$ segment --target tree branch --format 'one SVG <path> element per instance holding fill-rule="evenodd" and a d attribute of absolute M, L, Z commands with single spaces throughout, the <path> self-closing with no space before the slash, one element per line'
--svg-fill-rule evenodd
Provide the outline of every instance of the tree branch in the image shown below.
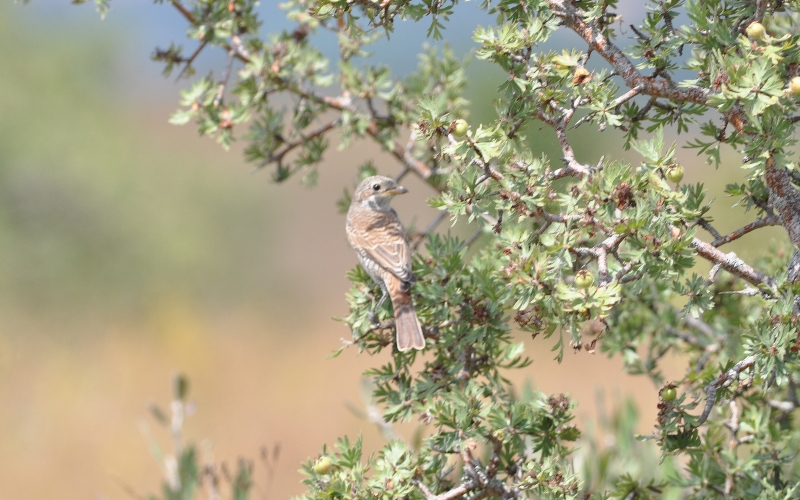
<path fill-rule="evenodd" d="M 624 53 L 603 35 L 603 29 L 595 23 L 585 23 L 584 14 L 568 0 L 548 0 L 554 14 L 562 20 L 566 26 L 580 36 L 589 46 L 600 54 L 611 66 L 614 72 L 621 77 L 630 89 L 639 88 L 641 93 L 655 97 L 666 98 L 676 102 L 706 105 L 708 98 L 712 93 L 707 89 L 695 85 L 679 86 L 669 78 L 660 78 L 642 75 Z M 740 106 L 735 106 L 723 113 L 739 129 L 746 120 Z"/>
<path fill-rule="evenodd" d="M 770 192 L 770 201 L 780 216 L 782 224 L 785 228 L 795 248 L 800 247 L 800 193 L 792 186 L 791 177 L 786 169 L 778 166 L 772 155 L 766 160 L 765 171 L 765 180 Z"/>
<path fill-rule="evenodd" d="M 704 218 L 699 218 L 696 224 L 701 227 L 707 231 L 717 240 L 721 239 L 722 235 L 711 225 L 709 221 Z M 713 245 L 716 246 L 718 245 Z"/>
<path fill-rule="evenodd" d="M 389 149 L 389 153 L 391 154 L 405 166 L 418 175 L 422 179 L 427 181 L 432 175 L 432 169 L 422 162 L 413 157 L 411 152 L 411 148 L 405 147 L 395 142 L 393 149 Z M 370 123 L 367 132 L 373 139 L 380 143 L 378 126 L 374 123 Z"/>
<path fill-rule="evenodd" d="M 738 379 L 739 374 L 746 369 L 753 367 L 756 359 L 755 355 L 750 355 L 737 363 L 729 370 L 707 385 L 704 390 L 707 396 L 706 403 L 703 412 L 694 426 L 696 428 L 703 424 L 707 419 L 716 401 L 716 397 L 717 391 L 721 388 L 725 388 L 731 385 L 734 381 Z"/>
<path fill-rule="evenodd" d="M 182 5 L 179 1 L 175 0 L 171 0 L 171 4 L 192 24 L 196 23 L 196 19 L 189 9 Z"/>
<path fill-rule="evenodd" d="M 193 25 L 198 22 L 196 18 L 189 9 L 184 6 L 179 0 L 170 0 L 170 2 L 184 17 L 187 21 Z M 234 50 L 236 58 L 240 59 L 242 62 L 249 63 L 250 61 L 249 57 L 244 53 L 240 52 L 238 49 Z M 231 45 L 224 43 L 220 45 L 229 52 L 232 50 Z M 208 41 L 205 40 L 202 45 L 204 46 Z M 232 38 L 237 39 L 236 35 L 232 35 Z"/>
<path fill-rule="evenodd" d="M 720 264 L 723 269 L 736 276 L 758 287 L 761 286 L 765 287 L 773 292 L 777 289 L 773 278 L 753 268 L 737 257 L 733 252 L 726 254 L 722 252 L 710 244 L 702 241 L 695 237 L 691 240 L 691 245 L 697 252 L 702 257 L 716 264 Z"/>
<path fill-rule="evenodd" d="M 567 0 L 550 0 L 549 3 L 555 15 L 563 20 L 566 26 L 580 36 L 611 65 L 613 69 L 625 82 L 631 89 L 638 88 L 645 94 L 658 97 L 662 97 L 681 102 L 688 102 L 700 104 L 706 103 L 710 91 L 694 85 L 679 88 L 673 81 L 664 78 L 658 79 L 642 76 L 624 53 L 602 34 L 603 30 L 594 23 L 588 24 L 584 21 L 582 13 Z"/>
<path fill-rule="evenodd" d="M 341 122 L 341 118 L 336 118 L 306 135 L 301 135 L 301 137 L 293 141 L 288 143 L 279 150 L 273 153 L 269 158 L 265 160 L 259 165 L 252 170 L 254 172 L 263 168 L 269 164 L 275 162 L 281 162 L 286 154 L 305 143 L 309 140 L 317 137 L 333 129 Z"/>
<path fill-rule="evenodd" d="M 734 231 L 723 237 L 717 235 L 717 239 L 711 243 L 712 246 L 719 247 L 743 236 L 756 229 L 768 226 L 781 225 L 780 219 L 774 215 L 768 215 L 766 216 L 746 225 L 739 229 Z"/>
<path fill-rule="evenodd" d="M 189 58 L 185 60 L 185 65 L 176 78 L 176 82 L 180 80 L 183 75 L 187 72 L 196 58 L 199 54 L 205 47 L 207 45 L 207 41 L 203 40 L 196 49 L 190 56 Z"/>
<path fill-rule="evenodd" d="M 427 500 L 453 500 L 461 497 L 473 491 L 478 486 L 474 480 L 470 480 L 439 495 L 434 494 L 428 487 L 418 480 L 413 481 L 423 494 Z"/>

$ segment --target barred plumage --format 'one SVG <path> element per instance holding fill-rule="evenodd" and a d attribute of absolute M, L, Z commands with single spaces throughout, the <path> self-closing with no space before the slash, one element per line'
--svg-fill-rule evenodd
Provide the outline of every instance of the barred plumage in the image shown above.
<path fill-rule="evenodd" d="M 425 348 L 425 340 L 414 307 L 410 292 L 411 286 L 417 281 L 411 269 L 411 252 L 407 239 L 405 230 L 396 213 L 389 205 L 393 196 L 407 192 L 405 188 L 399 186 L 390 178 L 382 176 L 373 176 L 362 181 L 357 188 L 347 215 L 346 228 L 349 242 L 356 252 L 360 262 L 368 273 L 381 287 L 383 294 L 373 313 L 373 321 L 378 309 L 387 296 L 391 299 L 394 311 L 398 350 L 421 349 Z"/>

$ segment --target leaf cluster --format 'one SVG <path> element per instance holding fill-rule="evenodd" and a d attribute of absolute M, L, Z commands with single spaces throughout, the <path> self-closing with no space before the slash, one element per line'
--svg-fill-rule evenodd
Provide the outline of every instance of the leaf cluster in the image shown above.
<path fill-rule="evenodd" d="M 252 0 L 197 0 L 171 3 L 189 22 L 188 36 L 198 46 L 189 57 L 176 45 L 155 54 L 168 71 L 182 67 L 181 76 L 191 76 L 192 61 L 205 46 L 221 48 L 229 57 L 221 73 L 197 78 L 184 93 L 173 123 L 195 122 L 200 133 L 217 137 L 226 147 L 244 127 L 245 157 L 258 168 L 270 167 L 277 182 L 297 174 L 314 183 L 331 139 L 343 148 L 363 140 L 376 142 L 403 175 L 415 174 L 433 189 L 429 203 L 453 222 L 477 229 L 467 241 L 430 230 L 410 236 L 415 247 L 413 299 L 428 342 L 426 352 L 395 352 L 391 305 L 382 306 L 377 327 L 369 319 L 381 291 L 360 266 L 350 271 L 349 314 L 344 320 L 354 333 L 349 345 L 370 355 L 391 349 L 390 360 L 367 371 L 383 425 L 416 420 L 421 426 L 414 441 L 393 440 L 377 453 L 365 457 L 359 441 L 345 438 L 304 467 L 309 498 L 668 498 L 676 491 L 685 498 L 790 498 L 796 496 L 800 470 L 796 456 L 798 427 L 792 419 L 798 400 L 800 208 L 794 152 L 797 100 L 789 82 L 800 75 L 800 2 L 651 0 L 643 22 L 631 27 L 632 45 L 618 48 L 624 16 L 614 0 L 501 0 L 479 4 L 496 22 L 474 30 L 475 56 L 505 74 L 493 102 L 497 117 L 485 123 L 468 122 L 466 63 L 445 46 L 423 51 L 417 72 L 401 80 L 386 66 L 365 61 L 369 45 L 398 28 L 399 19 L 428 23 L 429 38 L 440 39 L 459 1 L 290 0 L 283 5 L 295 29 L 262 37 Z M 582 434 L 573 422 L 574 403 L 564 395 L 516 394 L 505 373 L 530 365 L 522 336 L 545 337 L 559 361 L 567 349 L 621 357 L 627 373 L 649 376 L 660 395 L 658 418 L 649 439 L 660 451 L 664 473 L 599 466 L 612 455 L 631 459 L 638 451 L 631 445 L 617 455 L 579 440 L 585 467 L 574 467 L 575 446 Z M 719 164 L 728 145 L 741 156 L 747 178 L 726 188 L 737 204 L 759 217 L 726 236 L 716 231 L 703 184 L 682 183 L 675 148 L 694 148 L 707 162 Z M 633 165 L 614 157 L 585 165 L 570 132 L 577 127 L 618 130 L 638 158 Z M 718 248 L 766 225 L 784 225 L 791 243 L 766 252 L 751 264 Z M 527 131 L 544 126 L 562 151 L 558 158 L 534 156 Z M 659 366 L 670 353 L 679 353 L 687 368 L 681 380 L 666 381 Z M 339 54 L 330 62 L 314 44 L 315 34 L 324 29 L 337 35 Z M 551 50 L 552 34 L 568 30 L 578 37 L 576 46 Z M 746 27 L 763 21 L 768 35 L 751 40 Z M 613 428 L 617 440 L 630 438 L 631 424 Z M 712 266 L 707 275 L 696 266 L 701 258 Z"/>

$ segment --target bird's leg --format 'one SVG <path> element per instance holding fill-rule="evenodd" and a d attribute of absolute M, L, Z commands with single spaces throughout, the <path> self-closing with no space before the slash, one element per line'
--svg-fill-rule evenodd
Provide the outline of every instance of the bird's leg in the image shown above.
<path fill-rule="evenodd" d="M 388 291 L 384 286 L 381 286 L 382 295 L 370 315 L 370 320 L 373 326 L 377 326 L 381 323 L 378 321 L 378 312 L 380 308 L 387 298 L 389 296 Z"/>

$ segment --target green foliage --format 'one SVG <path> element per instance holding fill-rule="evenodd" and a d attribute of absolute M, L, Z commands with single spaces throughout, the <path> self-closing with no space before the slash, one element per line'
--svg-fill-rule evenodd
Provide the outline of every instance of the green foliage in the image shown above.
<path fill-rule="evenodd" d="M 496 120 L 462 127 L 467 115 L 465 64 L 447 47 L 425 49 L 416 73 L 401 81 L 387 67 L 363 61 L 369 44 L 394 31 L 397 19 L 427 22 L 429 38 L 440 39 L 458 1 L 402 1 L 289 0 L 283 6 L 296 29 L 262 38 L 252 0 L 195 0 L 186 5 L 172 2 L 190 23 L 189 37 L 229 54 L 223 73 L 196 79 L 184 93 L 173 123 L 195 122 L 201 134 L 214 136 L 227 147 L 244 125 L 245 157 L 259 167 L 271 166 L 276 182 L 300 173 L 313 183 L 332 136 L 343 146 L 372 139 L 403 169 L 424 179 L 437 193 L 429 202 L 456 222 L 471 223 L 485 244 L 427 232 L 411 239 L 426 241 L 413 260 L 415 305 L 427 338 L 426 352 L 394 352 L 391 305 L 384 304 L 377 327 L 369 319 L 380 292 L 363 269 L 350 271 L 349 316 L 355 348 L 370 355 L 393 350 L 385 364 L 367 370 L 385 425 L 416 420 L 424 427 L 414 445 L 394 439 L 374 455 L 363 457 L 360 442 L 342 438 L 323 466 L 311 461 L 303 467 L 309 498 L 669 498 L 796 498 L 800 474 L 796 451 L 800 433 L 792 417 L 798 402 L 800 206 L 793 146 L 798 103 L 787 82 L 800 73 L 800 2 L 654 0 L 641 24 L 631 27 L 635 42 L 625 50 L 614 45 L 623 25 L 615 1 L 549 0 L 482 2 L 481 7 L 496 16 L 496 24 L 475 29 L 476 56 L 506 74 L 496 93 Z M 658 419 L 649 440 L 659 448 L 662 465 L 624 470 L 606 466 L 610 460 L 633 461 L 640 452 L 631 442 L 631 416 L 612 428 L 616 441 L 629 443 L 615 452 L 594 447 L 572 422 L 574 404 L 564 395 L 547 396 L 531 389 L 518 397 L 504 373 L 529 365 L 520 332 L 548 337 L 559 361 L 567 347 L 622 357 L 627 373 L 647 375 L 661 388 Z M 703 184 L 667 182 L 678 147 L 693 148 L 710 163 L 721 163 L 721 149 L 729 145 L 741 154 L 748 179 L 726 189 L 745 210 L 755 207 L 758 220 L 724 236 L 713 228 Z M 596 165 L 581 164 L 567 131 L 579 126 L 618 129 L 639 158 L 633 165 L 605 157 Z M 717 248 L 765 225 L 784 225 L 792 242 L 753 265 Z M 542 125 L 553 131 L 562 158 L 535 157 L 523 132 Z M 666 383 L 658 365 L 669 352 L 680 352 L 688 367 L 683 379 Z M 174 45 L 156 55 L 169 71 L 183 65 L 182 75 L 191 75 L 192 58 Z M 337 34 L 339 59 L 330 63 L 311 42 L 319 29 Z M 543 49 L 553 33 L 570 29 L 582 43 L 556 52 Z M 767 36 L 751 39 L 744 33 L 754 20 L 767 24 Z M 712 265 L 709 275 L 698 275 L 699 258 Z M 583 471 L 574 468 L 575 449 L 580 449 Z M 664 131 L 679 139 L 667 146 Z"/>
<path fill-rule="evenodd" d="M 195 406 L 189 402 L 189 382 L 183 374 L 176 374 L 173 379 L 172 389 L 173 393 L 169 408 L 169 414 L 156 404 L 151 405 L 150 410 L 156 422 L 170 432 L 172 439 L 172 450 L 164 451 L 158 443 L 151 438 L 150 447 L 155 458 L 163 470 L 164 476 L 161 487 L 162 496 L 148 495 L 146 500 L 188 500 L 196 498 L 204 490 L 212 498 L 229 500 L 247 500 L 253 488 L 253 462 L 239 458 L 235 471 L 229 472 L 225 464 L 218 464 L 213 461 L 213 454 L 210 449 L 200 453 L 193 442 L 184 443 L 183 430 L 186 419 L 191 416 Z M 275 447 L 270 457 L 266 450 L 262 450 L 262 459 L 271 477 L 280 449 Z M 211 447 L 208 442 L 205 447 Z M 145 434 L 149 436 L 149 430 Z"/>

